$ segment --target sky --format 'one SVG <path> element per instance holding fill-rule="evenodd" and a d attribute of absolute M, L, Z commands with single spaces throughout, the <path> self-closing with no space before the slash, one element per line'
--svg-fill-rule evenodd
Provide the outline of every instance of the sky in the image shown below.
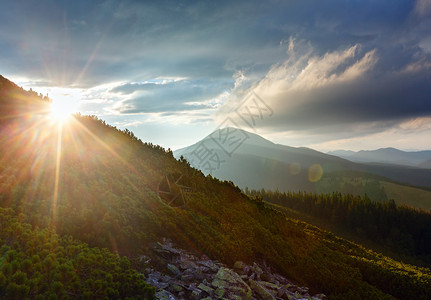
<path fill-rule="evenodd" d="M 193 144 L 219 127 L 234 126 L 260 135 L 274 142 L 286 145 L 310 147 L 320 151 L 373 149 L 391 147 L 407 150 L 431 150 L 431 0 L 357 0 L 184 1 L 118 1 L 106 0 L 45 1 L 0 1 L 0 74 L 27 89 L 32 89 L 49 97 L 75 103 L 78 112 L 97 116 L 120 129 L 128 128 L 145 142 L 151 142 L 173 150 Z"/>

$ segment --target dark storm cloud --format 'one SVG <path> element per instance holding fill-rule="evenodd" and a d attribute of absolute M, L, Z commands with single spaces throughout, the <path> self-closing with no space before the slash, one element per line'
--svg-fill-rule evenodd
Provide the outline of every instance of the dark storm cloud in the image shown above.
<path fill-rule="evenodd" d="M 306 133 L 322 134 L 319 139 L 343 138 L 381 132 L 398 126 L 404 122 L 423 117 L 431 116 L 431 62 L 429 54 L 419 49 L 408 56 L 409 50 L 398 56 L 400 60 L 393 64 L 391 69 L 387 68 L 389 58 L 382 56 L 396 51 L 382 51 L 384 55 L 376 49 L 366 52 L 359 45 L 338 51 L 329 52 L 321 56 L 315 55 L 311 51 L 304 55 L 294 53 L 294 43 L 292 39 L 290 58 L 281 64 L 273 66 L 266 76 L 248 90 L 258 94 L 271 109 L 276 112 L 273 116 L 259 121 L 259 126 L 270 128 L 274 131 L 299 131 Z M 243 97 L 239 96 L 224 107 L 219 117 L 224 118 Z M 238 115 L 234 115 L 237 121 L 242 122 Z M 389 57 L 396 60 L 396 55 Z"/>
<path fill-rule="evenodd" d="M 92 1 L 56 2 L 47 1 L 29 2 L 16 1 L 6 4 L 1 13 L 0 26 L 9 30 L 2 30 L 0 37 L 2 41 L 2 52 L 9 56 L 0 60 L 1 67 L 9 72 L 51 80 L 56 85 L 75 85 L 88 87 L 107 82 L 128 79 L 143 79 L 164 76 L 177 76 L 223 78 L 230 78 L 233 72 L 224 68 L 231 54 L 236 60 L 242 56 L 251 64 L 255 61 L 260 61 L 256 55 L 268 64 L 267 53 L 260 48 L 272 44 L 280 58 L 283 52 L 278 45 L 281 36 L 268 35 L 266 31 L 259 29 L 265 19 L 257 14 L 259 7 L 238 4 L 224 5 L 220 3 L 204 2 L 187 2 L 180 4 L 175 1 L 152 2 L 132 1 Z M 274 62 L 273 52 L 270 63 Z M 258 19 L 263 22 L 254 24 Z"/>
<path fill-rule="evenodd" d="M 316 51 L 325 52 L 343 46 L 374 41 L 376 44 L 384 35 L 386 40 L 397 31 L 412 9 L 411 1 L 382 1 L 376 4 L 359 1 L 280 1 L 203 2 L 193 1 L 89 1 L 57 2 L 43 1 L 9 1 L 1 11 L 0 28 L 8 28 L 0 34 L 3 43 L 2 52 L 8 54 L 0 62 L 2 67 L 8 71 L 50 80 L 57 85 L 78 85 L 87 87 L 111 81 L 138 80 L 167 76 L 218 78 L 230 78 L 236 69 L 245 69 L 258 72 L 283 59 L 285 47 L 280 47 L 280 42 L 294 35 L 312 41 Z"/>

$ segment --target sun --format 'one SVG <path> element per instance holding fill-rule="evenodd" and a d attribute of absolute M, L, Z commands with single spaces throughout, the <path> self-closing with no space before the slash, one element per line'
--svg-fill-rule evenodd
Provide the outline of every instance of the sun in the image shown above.
<path fill-rule="evenodd" d="M 71 98 L 61 98 L 54 100 L 50 105 L 50 115 L 53 119 L 57 121 L 64 122 L 68 120 L 77 110 L 77 104 L 75 100 Z"/>

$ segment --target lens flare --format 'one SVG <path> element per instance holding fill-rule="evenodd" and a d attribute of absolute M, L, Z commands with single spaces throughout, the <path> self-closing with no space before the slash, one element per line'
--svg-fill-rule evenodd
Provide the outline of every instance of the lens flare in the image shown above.
<path fill-rule="evenodd" d="M 77 105 L 76 101 L 70 98 L 59 98 L 51 103 L 50 110 L 50 115 L 53 119 L 57 121 L 64 122 L 68 120 L 77 110 Z"/>
<path fill-rule="evenodd" d="M 314 164 L 309 168 L 308 173 L 308 178 L 310 182 L 316 182 L 320 180 L 323 174 L 323 170 L 320 164 Z"/>

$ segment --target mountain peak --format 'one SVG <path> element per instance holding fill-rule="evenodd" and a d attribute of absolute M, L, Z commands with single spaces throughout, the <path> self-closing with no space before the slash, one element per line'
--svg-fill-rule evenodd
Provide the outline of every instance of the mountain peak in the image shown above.
<path fill-rule="evenodd" d="M 210 140 L 214 141 L 221 140 L 234 140 L 232 139 L 238 140 L 245 144 L 250 144 L 260 146 L 274 146 L 274 143 L 268 140 L 257 134 L 235 127 L 228 126 L 226 127 L 218 128 L 211 133 L 206 137 L 202 140 Z"/>

